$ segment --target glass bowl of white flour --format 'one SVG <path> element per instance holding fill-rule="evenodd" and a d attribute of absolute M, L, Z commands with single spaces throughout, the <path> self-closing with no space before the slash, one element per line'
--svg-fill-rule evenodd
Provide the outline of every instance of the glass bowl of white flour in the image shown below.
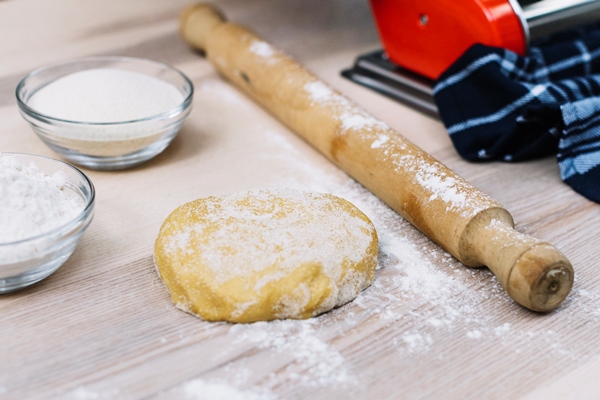
<path fill-rule="evenodd" d="M 44 279 L 58 269 L 72 254 L 93 217 L 95 191 L 92 182 L 78 169 L 61 161 L 40 156 L 15 153 L 0 153 L 0 294 L 23 288 Z"/>
<path fill-rule="evenodd" d="M 185 74 L 170 65 L 145 59 L 122 57 L 86 57 L 43 67 L 33 71 L 23 78 L 16 88 L 17 102 L 22 115 L 41 139 L 53 150 L 70 162 L 92 169 L 105 170 L 115 170 L 129 168 L 140 164 L 162 152 L 174 139 L 191 110 L 193 94 L 193 84 Z"/>

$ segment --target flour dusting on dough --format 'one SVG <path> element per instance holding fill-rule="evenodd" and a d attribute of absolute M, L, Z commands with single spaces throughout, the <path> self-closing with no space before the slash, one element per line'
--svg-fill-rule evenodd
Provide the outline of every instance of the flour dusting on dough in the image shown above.
<path fill-rule="evenodd" d="M 326 194 L 287 189 L 263 189 L 195 200 L 180 207 L 167 218 L 157 240 L 155 257 L 158 268 L 176 304 L 181 308 L 208 319 L 241 322 L 278 318 L 303 318 L 316 315 L 354 299 L 358 293 L 372 282 L 377 261 L 377 236 L 369 219 L 355 207 L 343 199 Z"/>
<path fill-rule="evenodd" d="M 204 233 L 211 225 L 210 240 L 202 244 L 202 260 L 214 273 L 220 283 L 236 277 L 248 275 L 277 263 L 282 271 L 293 269 L 300 263 L 309 261 L 321 263 L 332 279 L 340 279 L 342 271 L 340 267 L 345 260 L 359 262 L 364 256 L 364 251 L 372 240 L 369 225 L 364 220 L 338 211 L 333 203 L 320 194 L 308 194 L 300 191 L 280 189 L 275 191 L 261 190 L 252 191 L 250 196 L 246 193 L 234 193 L 214 201 L 206 201 L 206 218 L 182 230 L 170 240 L 170 250 L 188 251 L 191 235 Z M 344 230 L 315 229 L 317 222 L 319 227 L 340 226 Z M 288 199 L 290 203 L 278 201 L 279 196 Z M 281 255 L 284 248 L 286 253 L 285 259 Z M 272 278 L 279 278 L 277 273 Z M 258 288 L 267 283 L 263 282 Z"/>

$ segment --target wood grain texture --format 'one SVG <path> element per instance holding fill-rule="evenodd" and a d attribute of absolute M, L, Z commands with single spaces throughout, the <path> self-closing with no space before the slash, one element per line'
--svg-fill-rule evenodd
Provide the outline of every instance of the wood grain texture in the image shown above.
<path fill-rule="evenodd" d="M 574 387 L 582 398 L 598 397 L 600 389 L 593 380 L 600 372 L 600 273 L 597 269 L 599 206 L 580 197 L 560 181 L 555 159 L 516 164 L 470 164 L 458 158 L 441 124 L 339 77 L 340 70 L 351 65 L 357 54 L 380 47 L 366 2 L 356 0 L 222 1 L 215 2 L 233 19 L 249 26 L 376 116 L 437 158 L 511 211 L 518 230 L 556 245 L 571 261 L 577 274 L 573 291 L 559 309 L 545 316 L 529 312 L 508 298 L 493 275 L 487 269 L 469 271 L 248 99 L 217 76 L 210 65 L 185 46 L 177 36 L 178 13 L 190 2 L 180 0 L 92 1 L 68 0 L 17 0 L 0 3 L 3 60 L 0 66 L 0 150 L 56 156 L 34 135 L 18 113 L 13 87 L 21 76 L 45 63 L 92 54 L 132 55 L 169 62 L 184 71 L 196 85 L 194 108 L 180 135 L 164 153 L 139 168 L 120 172 L 85 171 L 97 187 L 96 217 L 71 259 L 49 278 L 25 290 L 1 296 L 0 399 L 66 399 L 194 399 L 213 390 L 263 398 L 450 398 L 455 399 L 553 398 Z M 373 219 L 382 237 L 382 255 L 375 283 L 351 303 L 313 320 L 237 325 L 208 323 L 174 309 L 152 263 L 152 246 L 162 220 L 176 207 L 195 198 L 261 187 L 283 186 L 333 192 L 355 203 Z"/>

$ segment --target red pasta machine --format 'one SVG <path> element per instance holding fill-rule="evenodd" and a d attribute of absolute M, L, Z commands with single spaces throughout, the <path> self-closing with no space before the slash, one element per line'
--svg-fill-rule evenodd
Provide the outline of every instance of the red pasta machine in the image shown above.
<path fill-rule="evenodd" d="M 360 56 L 353 67 L 342 72 L 344 76 L 357 82 L 437 117 L 437 112 L 431 93 L 432 82 L 466 50 L 475 42 L 509 49 L 525 56 L 531 41 L 568 28 L 600 19 L 600 0 L 369 0 L 379 34 L 383 50 Z"/>

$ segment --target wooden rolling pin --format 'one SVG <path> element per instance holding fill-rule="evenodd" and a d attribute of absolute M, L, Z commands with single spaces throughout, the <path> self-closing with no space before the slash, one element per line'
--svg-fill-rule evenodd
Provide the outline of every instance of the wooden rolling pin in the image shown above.
<path fill-rule="evenodd" d="M 573 269 L 564 255 L 553 246 L 516 231 L 512 217 L 502 206 L 382 122 L 373 117 L 316 77 L 296 62 L 242 26 L 228 22 L 218 10 L 206 4 L 196 4 L 185 9 L 181 16 L 180 31 L 185 41 L 194 48 L 203 51 L 219 72 L 267 109 L 339 167 L 361 183 L 430 238 L 467 266 L 474 267 L 486 266 L 492 270 L 511 297 L 520 304 L 534 311 L 548 311 L 557 307 L 571 290 L 574 276 Z"/>

